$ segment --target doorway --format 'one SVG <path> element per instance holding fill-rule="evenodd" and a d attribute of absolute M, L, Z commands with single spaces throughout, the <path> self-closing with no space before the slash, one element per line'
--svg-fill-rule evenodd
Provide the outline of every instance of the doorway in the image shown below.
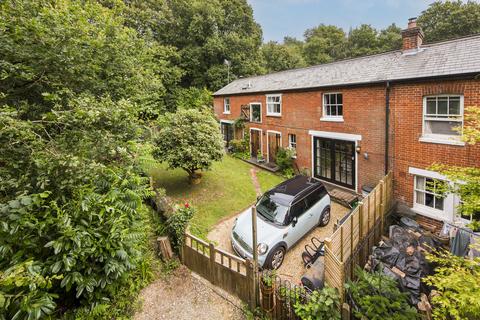
<path fill-rule="evenodd" d="M 331 182 L 338 185 L 344 186 L 351 189 L 355 189 L 355 159 L 356 155 L 355 150 L 355 143 L 351 141 L 347 141 L 324 138 L 314 137 L 313 143 L 314 145 L 314 177 Z"/>
<path fill-rule="evenodd" d="M 278 150 L 281 146 L 281 134 L 277 132 L 268 132 L 268 138 L 267 136 L 268 142 L 268 162 L 271 163 L 275 163 L 276 161 L 277 154 Z"/>
<path fill-rule="evenodd" d="M 252 158 L 257 158 L 259 151 L 261 154 L 261 130 L 255 129 L 251 129 L 250 132 L 250 149 L 251 147 L 250 153 Z"/>

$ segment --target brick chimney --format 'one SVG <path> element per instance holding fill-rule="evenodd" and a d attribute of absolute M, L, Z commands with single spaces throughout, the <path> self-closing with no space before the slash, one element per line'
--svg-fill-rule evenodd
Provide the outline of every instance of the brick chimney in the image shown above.
<path fill-rule="evenodd" d="M 415 17 L 409 19 L 407 29 L 402 30 L 402 39 L 403 41 L 402 50 L 408 50 L 415 49 L 419 48 L 422 44 L 424 36 L 424 35 L 420 27 L 417 26 L 417 18 Z"/>

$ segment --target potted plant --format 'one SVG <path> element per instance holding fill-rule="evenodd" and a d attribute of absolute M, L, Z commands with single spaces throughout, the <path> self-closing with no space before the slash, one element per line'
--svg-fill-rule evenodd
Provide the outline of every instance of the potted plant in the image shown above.
<path fill-rule="evenodd" d="M 276 274 L 274 270 L 272 271 L 266 271 L 262 274 L 260 284 L 262 295 L 262 306 L 265 311 L 269 312 L 273 310 L 274 306 L 274 293 Z"/>
<path fill-rule="evenodd" d="M 265 162 L 265 160 L 263 156 L 263 155 L 259 149 L 257 152 L 257 162 L 261 163 Z"/>

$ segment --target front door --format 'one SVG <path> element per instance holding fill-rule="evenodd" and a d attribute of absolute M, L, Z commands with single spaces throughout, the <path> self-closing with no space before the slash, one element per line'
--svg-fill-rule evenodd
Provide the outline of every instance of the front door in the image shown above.
<path fill-rule="evenodd" d="M 250 133 L 251 154 L 252 159 L 257 157 L 259 150 L 261 153 L 260 135 L 260 131 L 258 130 L 251 130 Z"/>
<path fill-rule="evenodd" d="M 314 177 L 353 189 L 355 188 L 355 142 L 338 140 L 314 137 Z"/>
<path fill-rule="evenodd" d="M 229 123 L 222 122 L 221 125 L 221 129 L 223 137 L 223 139 L 226 143 L 227 148 L 229 146 L 229 142 L 233 139 L 233 132 L 234 132 L 233 128 L 233 124 Z"/>
<path fill-rule="evenodd" d="M 274 163 L 276 162 L 276 157 L 278 150 L 280 146 L 281 139 L 281 135 L 277 133 L 268 132 L 268 153 L 269 159 L 268 157 L 269 162 Z"/>

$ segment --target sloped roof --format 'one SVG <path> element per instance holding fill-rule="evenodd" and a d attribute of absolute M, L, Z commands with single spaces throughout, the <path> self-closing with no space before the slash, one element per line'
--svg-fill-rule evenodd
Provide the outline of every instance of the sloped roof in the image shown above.
<path fill-rule="evenodd" d="M 279 91 L 297 89 L 304 89 L 320 87 L 365 84 L 391 80 L 398 80 L 467 74 L 480 72 L 480 35 L 467 37 L 423 46 L 418 50 L 412 50 L 403 52 L 400 50 L 379 54 L 344 60 L 303 68 L 288 70 L 259 76 L 237 79 L 214 93 L 214 95 L 227 95 Z"/>

